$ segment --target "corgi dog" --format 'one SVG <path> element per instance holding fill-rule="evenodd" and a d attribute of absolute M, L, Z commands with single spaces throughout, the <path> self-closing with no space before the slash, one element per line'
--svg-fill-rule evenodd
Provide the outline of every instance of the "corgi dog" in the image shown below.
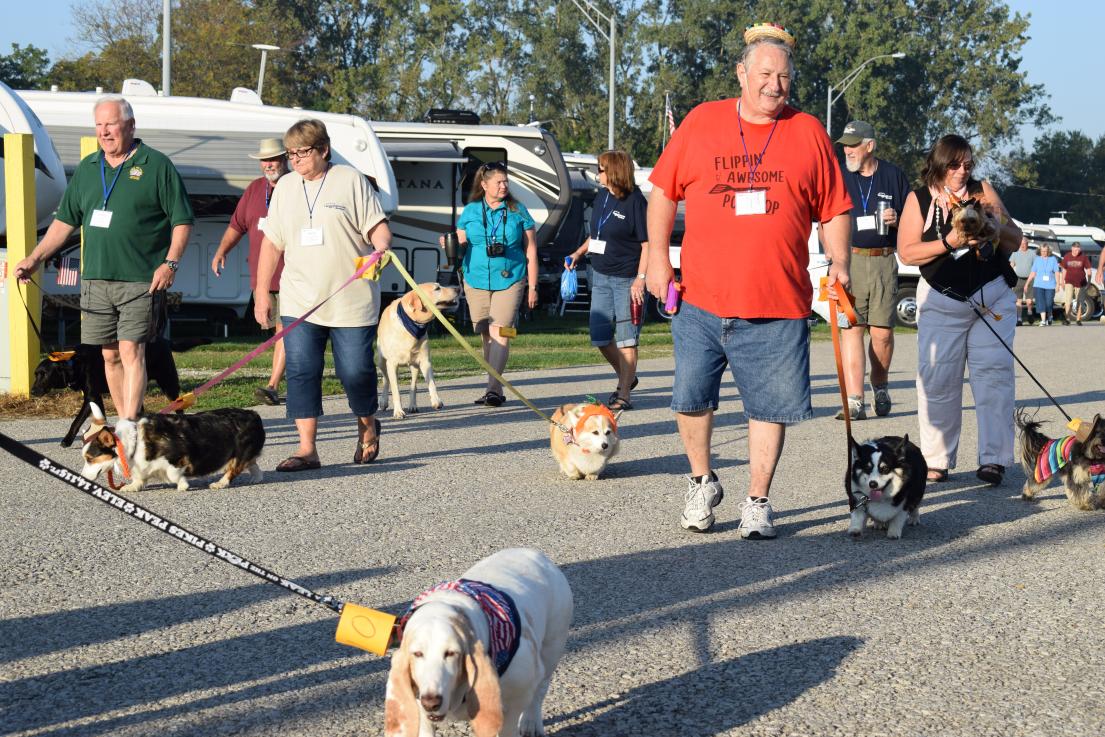
<path fill-rule="evenodd" d="M 554 424 L 550 424 L 550 449 L 562 472 L 569 478 L 575 480 L 581 479 L 596 480 L 618 449 L 617 420 L 622 412 L 613 413 L 606 405 L 596 404 L 564 404 L 552 416 Z M 568 428 L 568 432 L 562 431 L 561 426 Z"/>
<path fill-rule="evenodd" d="M 264 477 L 256 462 L 264 446 L 265 432 L 260 416 L 252 410 L 227 408 L 185 415 L 165 414 L 143 416 L 137 421 L 122 420 L 116 427 L 108 426 L 103 411 L 94 402 L 91 407 L 93 420 L 84 436 L 82 477 L 94 481 L 102 472 L 111 471 L 125 475 L 124 468 L 128 471 L 132 481 L 119 490 L 126 492 L 142 490 L 147 481 L 159 477 L 183 491 L 189 488 L 187 478 L 223 471 L 223 476 L 209 486 L 214 489 L 227 488 L 235 477 L 248 469 L 251 482 L 259 482 Z"/>
<path fill-rule="evenodd" d="M 859 538 L 869 518 L 874 520 L 876 528 L 885 528 L 887 538 L 899 539 L 906 524 L 919 525 L 919 507 L 926 489 L 927 465 L 918 447 L 906 437 L 888 436 L 861 443 L 851 441 L 850 461 L 846 489 L 850 512 L 849 535 Z"/>
<path fill-rule="evenodd" d="M 1088 431 L 1056 440 L 1051 439 L 1040 432 L 1041 423 L 1030 420 L 1021 410 L 1016 417 L 1016 423 L 1021 432 L 1021 463 L 1027 477 L 1022 492 L 1022 499 L 1033 500 L 1039 492 L 1048 486 L 1053 476 L 1062 479 L 1067 498 L 1075 508 L 1086 511 L 1105 508 L 1105 419 L 1096 414 L 1091 423 L 1083 423 L 1083 428 L 1088 427 Z"/>

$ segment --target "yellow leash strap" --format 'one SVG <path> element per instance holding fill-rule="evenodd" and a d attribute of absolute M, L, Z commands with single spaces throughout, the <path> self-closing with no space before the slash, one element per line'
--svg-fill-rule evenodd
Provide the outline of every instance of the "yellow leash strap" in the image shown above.
<path fill-rule="evenodd" d="M 435 317 L 452 335 L 460 346 L 492 376 L 515 395 L 521 402 L 546 421 L 556 426 L 564 433 L 570 432 L 571 428 L 566 427 L 554 421 L 551 417 L 540 410 L 486 361 L 463 337 L 438 309 L 431 298 L 423 291 L 395 256 L 389 250 L 381 260 L 381 264 L 385 265 L 389 262 L 393 265 L 426 307 Z"/>

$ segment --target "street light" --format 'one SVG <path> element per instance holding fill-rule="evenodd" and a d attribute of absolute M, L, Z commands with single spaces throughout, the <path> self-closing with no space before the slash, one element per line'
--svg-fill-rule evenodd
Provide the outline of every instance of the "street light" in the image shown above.
<path fill-rule="evenodd" d="M 261 57 L 258 81 L 256 92 L 260 99 L 263 87 L 265 69 L 268 51 L 278 51 L 282 49 L 278 46 L 267 44 L 251 44 L 252 48 L 257 49 L 261 51 Z"/>
<path fill-rule="evenodd" d="M 846 90 L 858 77 L 860 72 L 868 65 L 875 61 L 883 59 L 901 59 L 907 55 L 903 52 L 897 52 L 889 54 L 878 55 L 868 59 L 850 72 L 836 85 L 829 85 L 827 92 L 826 125 L 826 130 L 831 140 L 832 106 Z M 834 88 L 838 93 L 833 96 Z"/>
<path fill-rule="evenodd" d="M 615 62 L 616 30 L 613 12 L 609 15 L 603 13 L 589 0 L 572 0 L 591 24 L 595 26 L 599 35 L 606 39 L 609 44 L 609 89 L 608 112 L 608 149 L 612 150 L 614 146 L 615 90 Z M 608 32 L 599 21 L 600 18 L 608 23 L 609 29 Z"/>

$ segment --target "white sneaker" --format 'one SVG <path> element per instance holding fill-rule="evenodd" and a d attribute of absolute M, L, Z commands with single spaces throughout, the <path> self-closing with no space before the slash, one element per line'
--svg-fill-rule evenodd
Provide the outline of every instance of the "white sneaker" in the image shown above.
<path fill-rule="evenodd" d="M 750 498 L 740 504 L 741 518 L 739 526 L 741 537 L 745 539 L 768 539 L 777 537 L 772 518 L 772 508 L 769 501 L 766 497 Z"/>
<path fill-rule="evenodd" d="M 687 476 L 688 486 L 685 496 L 685 504 L 680 523 L 684 529 L 699 532 L 706 532 L 713 526 L 715 519 L 712 509 L 720 504 L 725 495 L 720 482 L 716 480 L 716 475 L 712 480 L 700 481 L 691 476 Z"/>

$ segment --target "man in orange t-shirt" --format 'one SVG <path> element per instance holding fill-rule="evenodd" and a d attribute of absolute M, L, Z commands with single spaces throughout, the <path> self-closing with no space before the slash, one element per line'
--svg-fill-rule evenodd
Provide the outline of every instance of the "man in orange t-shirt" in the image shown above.
<path fill-rule="evenodd" d="M 648 214 L 649 252 L 646 287 L 661 300 L 674 273 L 667 252 L 678 200 L 686 203 L 686 228 L 681 253 L 683 304 L 672 325 L 676 362 L 672 404 L 691 469 L 681 525 L 691 531 L 707 531 L 714 523 L 713 509 L 723 498 L 722 486 L 710 468 L 711 432 L 725 367 L 730 365 L 749 420 L 749 498 L 741 505 L 741 535 L 745 540 L 775 537 L 768 492 L 785 437 L 785 426 L 811 417 L 808 350 L 812 287 L 808 272 L 808 240 L 813 222 L 821 222 L 821 236 L 831 260 L 829 285 L 847 287 L 852 206 L 829 138 L 818 120 L 786 105 L 793 76 L 792 37 L 756 37 L 752 28 L 744 35 L 748 44 L 736 69 L 742 97 L 700 104 L 684 119 L 654 168 Z"/>

